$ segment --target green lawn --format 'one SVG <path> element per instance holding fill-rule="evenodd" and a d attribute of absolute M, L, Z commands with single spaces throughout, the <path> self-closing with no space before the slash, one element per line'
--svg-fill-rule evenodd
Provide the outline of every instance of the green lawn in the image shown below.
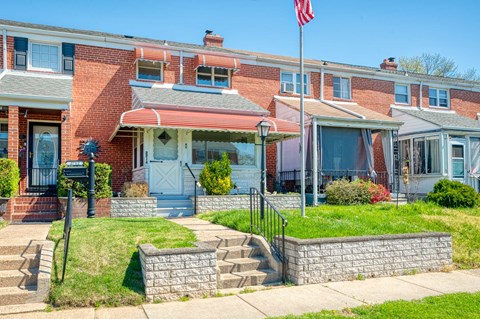
<path fill-rule="evenodd" d="M 412 301 L 395 301 L 373 306 L 364 306 L 342 311 L 325 311 L 318 313 L 314 313 L 297 316 L 276 317 L 279 319 L 342 319 L 419 319 L 433 318 L 444 319 L 453 319 L 480 318 L 480 293 L 473 294 L 463 293 L 453 294 L 433 297 Z"/>
<path fill-rule="evenodd" d="M 4 221 L 0 221 L 0 229 L 1 229 L 7 226 L 8 224 L 8 222 Z"/>
<path fill-rule="evenodd" d="M 95 219 L 74 219 L 73 223 L 64 284 L 60 283 L 63 264 L 63 221 L 54 222 L 48 237 L 56 243 L 55 250 L 50 301 L 54 306 L 67 307 L 106 305 L 104 306 L 137 305 L 143 302 L 145 298 L 138 249 L 138 245 L 144 243 L 150 243 L 159 248 L 168 248 L 191 247 L 196 238 L 191 231 L 174 223 L 162 218 L 130 218 L 121 219 L 99 218 Z"/>
<path fill-rule="evenodd" d="M 282 211 L 288 222 L 286 230 L 286 235 L 298 238 L 316 238 L 410 233 L 430 231 L 450 232 L 453 238 L 453 260 L 461 268 L 480 268 L 480 209 L 446 209 L 430 204 L 419 202 L 413 204 L 400 206 L 397 210 L 395 205 L 386 204 L 382 205 L 340 206 L 323 205 L 315 208 L 311 207 L 306 209 L 306 218 L 302 218 L 298 210 Z M 243 211 L 235 210 L 227 212 L 218 212 L 202 214 L 200 218 L 235 229 L 245 232 L 249 232 L 249 211 Z"/>

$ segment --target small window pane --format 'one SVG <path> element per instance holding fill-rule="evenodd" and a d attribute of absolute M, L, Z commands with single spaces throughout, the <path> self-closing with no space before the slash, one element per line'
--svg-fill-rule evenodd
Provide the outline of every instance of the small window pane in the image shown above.
<path fill-rule="evenodd" d="M 215 77 L 215 81 L 214 85 L 217 86 L 224 87 L 228 87 L 228 77 Z"/>
<path fill-rule="evenodd" d="M 446 107 L 448 107 L 448 100 L 446 99 L 439 99 L 439 106 Z"/>
<path fill-rule="evenodd" d="M 291 73 L 282 73 L 281 76 L 281 81 L 286 82 L 294 83 L 293 82 L 293 74 Z"/>
<path fill-rule="evenodd" d="M 198 74 L 197 78 L 197 82 L 199 85 L 203 85 L 210 86 L 212 85 L 212 81 L 211 76 L 207 75 Z"/>
<path fill-rule="evenodd" d="M 398 94 L 408 94 L 408 87 L 405 85 L 395 85 L 395 93 Z"/>
<path fill-rule="evenodd" d="M 425 164 L 425 141 L 422 139 L 414 139 L 413 146 L 413 173 L 416 174 L 422 174 L 426 173 Z"/>
<path fill-rule="evenodd" d="M 212 72 L 212 68 L 208 67 L 198 67 L 197 71 L 199 72 L 197 73 L 206 73 L 211 74 Z"/>
<path fill-rule="evenodd" d="M 457 158 L 462 158 L 464 157 L 463 150 L 463 146 L 461 145 L 452 145 L 452 157 Z"/>
<path fill-rule="evenodd" d="M 437 106 L 437 99 L 435 98 L 430 97 L 429 100 L 430 107 L 431 106 Z"/>
<path fill-rule="evenodd" d="M 440 99 L 446 99 L 447 97 L 447 91 L 445 90 L 439 90 L 439 95 Z"/>
<path fill-rule="evenodd" d="M 214 71 L 216 75 L 228 75 L 229 71 L 228 69 L 219 68 L 215 68 Z"/>
<path fill-rule="evenodd" d="M 161 81 L 161 69 L 146 68 L 140 67 L 139 66 L 138 73 L 138 78 L 140 79 L 156 81 Z"/>
<path fill-rule="evenodd" d="M 395 102 L 397 103 L 408 104 L 408 95 L 404 95 L 396 94 L 395 97 Z"/>

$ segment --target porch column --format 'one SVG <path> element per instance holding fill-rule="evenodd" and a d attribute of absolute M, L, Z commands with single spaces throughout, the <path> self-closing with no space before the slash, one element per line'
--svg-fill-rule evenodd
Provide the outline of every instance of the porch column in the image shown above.
<path fill-rule="evenodd" d="M 9 106 L 8 109 L 8 158 L 13 160 L 18 163 L 19 161 L 19 107 L 15 106 Z"/>
<path fill-rule="evenodd" d="M 65 110 L 61 112 L 61 118 L 62 122 L 61 127 L 61 159 L 62 163 L 68 160 L 72 160 L 74 159 L 71 152 L 72 148 L 72 125 L 71 114 L 69 110 Z"/>
<path fill-rule="evenodd" d="M 317 130 L 318 130 L 316 117 L 313 117 L 312 122 L 313 127 L 312 134 L 313 134 L 312 139 L 312 149 L 313 157 L 312 162 L 313 193 L 313 206 L 317 206 L 318 204 L 318 153 L 318 149 Z"/>

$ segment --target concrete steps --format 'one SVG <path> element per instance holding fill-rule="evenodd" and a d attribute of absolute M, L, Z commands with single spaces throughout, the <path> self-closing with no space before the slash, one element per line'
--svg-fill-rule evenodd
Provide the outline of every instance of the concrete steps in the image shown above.
<path fill-rule="evenodd" d="M 18 255 L 0 255 L 0 269 L 5 270 L 12 270 L 23 269 L 38 268 L 40 260 L 39 261 L 40 256 L 37 254 L 23 254 L 22 256 Z"/>
<path fill-rule="evenodd" d="M 250 236 L 227 236 L 208 241 L 206 243 L 217 247 L 217 288 L 221 289 L 240 288 L 248 286 L 266 285 L 281 281 L 281 275 L 270 267 L 268 258 L 262 255 L 261 249 L 257 245 L 253 244 Z"/>
<path fill-rule="evenodd" d="M 0 288 L 0 306 L 11 305 L 25 304 L 31 299 L 34 294 L 36 290 L 36 286 L 29 286 L 25 287 L 8 287 Z"/>
<path fill-rule="evenodd" d="M 12 223 L 27 222 L 51 222 L 58 219 L 58 213 L 55 211 L 49 211 L 45 212 L 43 211 L 39 212 L 19 213 L 14 213 L 12 214 L 10 219 Z"/>
<path fill-rule="evenodd" d="M 400 193 L 398 195 L 398 201 L 399 205 L 401 205 L 408 204 L 408 200 L 406 196 L 406 194 Z M 391 202 L 392 204 L 396 204 L 397 202 L 397 193 L 391 193 Z"/>
<path fill-rule="evenodd" d="M 156 215 L 160 217 L 170 218 L 179 217 L 188 217 L 194 215 L 194 208 L 192 202 L 188 196 L 178 195 L 157 195 L 157 204 Z"/>

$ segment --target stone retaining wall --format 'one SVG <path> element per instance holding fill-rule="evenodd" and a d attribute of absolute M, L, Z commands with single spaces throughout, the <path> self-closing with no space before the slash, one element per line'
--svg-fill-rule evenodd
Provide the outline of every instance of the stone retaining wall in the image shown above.
<path fill-rule="evenodd" d="M 225 211 L 235 209 L 250 209 L 250 195 L 223 195 L 219 196 L 213 195 L 202 195 L 197 197 L 197 212 L 201 213 L 213 211 Z M 276 209 L 296 209 L 300 207 L 300 195 L 285 195 L 281 194 L 279 195 L 267 195 L 267 199 L 273 204 Z M 194 201 L 193 195 L 191 198 L 192 202 Z"/>
<path fill-rule="evenodd" d="M 154 216 L 157 206 L 157 199 L 154 197 L 138 198 L 116 197 L 112 197 L 111 200 L 111 217 L 149 217 Z"/>
<path fill-rule="evenodd" d="M 411 234 L 334 238 L 326 238 L 302 240 L 286 236 L 286 254 L 288 261 L 288 268 L 287 272 L 289 280 L 298 285 L 363 278 L 399 275 L 415 272 L 436 271 L 440 270 L 445 266 L 452 264 L 452 239 L 449 233 L 419 233 Z"/>
<path fill-rule="evenodd" d="M 146 297 L 147 301 L 164 300 L 176 300 L 183 296 L 198 297 L 202 297 L 206 295 L 211 296 L 215 295 L 217 286 L 216 267 L 217 256 L 216 255 L 216 248 L 202 243 L 194 243 L 198 247 L 192 248 L 170 249 L 158 249 L 150 244 L 146 244 L 140 245 L 140 257 Z"/>

